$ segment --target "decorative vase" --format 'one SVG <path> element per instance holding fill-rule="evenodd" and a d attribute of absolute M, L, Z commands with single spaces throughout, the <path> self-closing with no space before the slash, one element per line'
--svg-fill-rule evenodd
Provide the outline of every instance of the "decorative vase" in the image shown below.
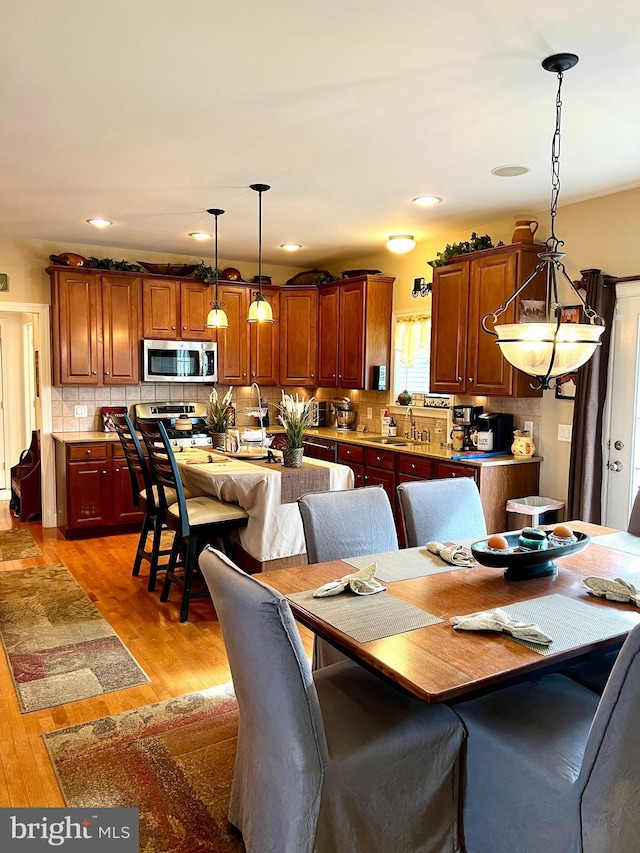
<path fill-rule="evenodd" d="M 226 432 L 211 432 L 212 445 L 213 449 L 220 450 L 225 450 L 225 440 Z"/>
<path fill-rule="evenodd" d="M 512 236 L 512 243 L 532 243 L 535 232 L 538 226 L 538 222 L 535 220 L 518 220 L 515 224 L 515 229 Z"/>
<path fill-rule="evenodd" d="M 511 446 L 511 451 L 515 457 L 528 458 L 533 456 L 535 452 L 535 447 L 532 436 L 529 432 L 514 430 L 514 440 Z"/>
<path fill-rule="evenodd" d="M 304 448 L 300 447 L 299 448 L 285 447 L 282 452 L 283 456 L 283 463 L 284 467 L 289 467 L 291 468 L 300 467 L 303 459 Z"/>
<path fill-rule="evenodd" d="M 398 396 L 397 400 L 399 405 L 406 406 L 410 404 L 412 399 L 412 395 L 405 389 L 405 390 L 401 392 Z"/>

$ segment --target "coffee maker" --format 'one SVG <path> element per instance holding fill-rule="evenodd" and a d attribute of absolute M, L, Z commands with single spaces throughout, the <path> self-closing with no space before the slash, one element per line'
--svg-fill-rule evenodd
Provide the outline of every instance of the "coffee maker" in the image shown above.
<path fill-rule="evenodd" d="M 491 449 L 492 451 L 505 452 L 509 451 L 513 440 L 513 414 L 489 412 L 478 415 L 476 422 L 476 426 L 478 434 L 491 434 L 491 438 L 488 442 L 484 442 L 487 450 Z M 480 441 L 478 438 L 478 447 L 480 450 Z"/>
<path fill-rule="evenodd" d="M 463 443 L 463 450 L 470 450 L 474 448 L 471 438 L 471 434 L 476 426 L 476 420 L 484 411 L 483 406 L 474 406 L 458 405 L 453 407 L 452 412 L 452 421 L 454 425 L 462 428 L 464 432 Z"/>

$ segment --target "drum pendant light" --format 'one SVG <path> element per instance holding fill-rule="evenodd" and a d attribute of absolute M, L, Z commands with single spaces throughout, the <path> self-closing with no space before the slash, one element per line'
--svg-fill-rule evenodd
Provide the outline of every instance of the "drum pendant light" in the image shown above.
<path fill-rule="evenodd" d="M 268 303 L 261 290 L 262 282 L 262 193 L 269 190 L 271 186 L 264 184 L 251 184 L 250 188 L 259 193 L 259 224 L 258 247 L 258 290 L 252 293 L 253 299 L 250 305 L 247 320 L 250 323 L 275 323 L 273 316 L 271 305 Z"/>
<path fill-rule="evenodd" d="M 215 217 L 215 301 L 210 303 L 211 307 L 206 319 L 205 328 L 224 329 L 229 329 L 228 319 L 226 313 L 223 309 L 225 304 L 218 301 L 218 281 L 219 277 L 218 262 L 218 217 L 226 212 L 221 209 L 208 209 L 207 212 Z"/>
<path fill-rule="evenodd" d="M 555 223 L 560 187 L 561 89 L 564 72 L 578 64 L 578 56 L 570 53 L 560 53 L 547 58 L 541 63 L 544 69 L 557 74 L 558 84 L 556 99 L 556 125 L 552 140 L 551 163 L 552 167 L 551 222 L 551 233 L 538 256 L 541 260 L 532 273 L 514 292 L 504 304 L 482 318 L 482 326 L 485 332 L 494 336 L 504 358 L 516 368 L 537 379 L 536 390 L 552 388 L 549 380 L 574 371 L 590 359 L 598 346 L 605 327 L 603 318 L 591 308 L 569 277 L 562 262 L 566 254 L 560 250 L 564 243 L 555 236 Z M 536 276 L 544 271 L 546 277 L 547 293 L 546 304 L 547 322 L 529 323 L 497 323 L 498 319 Z M 566 280 L 582 304 L 587 322 L 578 324 L 561 322 L 563 306 L 558 300 L 557 281 L 558 273 Z"/>

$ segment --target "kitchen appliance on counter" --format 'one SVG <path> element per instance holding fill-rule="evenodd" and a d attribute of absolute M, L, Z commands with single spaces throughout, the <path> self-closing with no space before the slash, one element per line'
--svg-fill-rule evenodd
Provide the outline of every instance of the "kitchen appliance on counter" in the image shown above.
<path fill-rule="evenodd" d="M 474 444 L 478 450 L 489 452 L 509 452 L 513 439 L 513 414 L 488 412 L 479 415 L 476 419 L 477 438 Z"/>
<path fill-rule="evenodd" d="M 162 421 L 165 427 L 172 446 L 177 447 L 212 447 L 212 438 L 207 423 L 205 403 L 196 402 L 173 402 L 136 404 L 134 408 L 136 425 L 141 422 Z"/>
<path fill-rule="evenodd" d="M 142 343 L 142 377 L 145 382 L 173 381 L 188 382 L 215 383 L 217 379 L 217 343 L 209 341 L 198 342 L 144 339 Z"/>
<path fill-rule="evenodd" d="M 309 413 L 308 426 L 313 427 L 326 426 L 330 419 L 330 404 L 326 401 L 314 401 L 309 404 Z"/>
<path fill-rule="evenodd" d="M 352 401 L 347 397 L 335 397 L 331 403 L 333 416 L 332 428 L 345 431 L 355 429 L 354 424 L 357 416 L 357 412 L 353 407 Z"/>
<path fill-rule="evenodd" d="M 476 420 L 484 411 L 483 406 L 477 406 L 455 405 L 452 410 L 452 422 L 454 426 L 461 427 L 463 431 L 462 442 L 462 450 L 470 450 L 474 448 L 471 435 L 476 426 Z"/>

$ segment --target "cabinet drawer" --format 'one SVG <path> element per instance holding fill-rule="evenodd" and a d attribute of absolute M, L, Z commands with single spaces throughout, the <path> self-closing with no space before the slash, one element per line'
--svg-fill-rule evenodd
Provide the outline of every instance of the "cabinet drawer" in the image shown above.
<path fill-rule="evenodd" d="M 364 448 L 361 446 L 343 443 L 338 443 L 338 461 L 346 463 L 355 462 L 362 463 L 364 460 Z"/>
<path fill-rule="evenodd" d="M 438 480 L 439 478 L 460 477 L 468 477 L 473 478 L 477 483 L 478 477 L 478 472 L 475 468 L 454 463 L 444 462 L 436 462 L 435 471 L 435 476 Z"/>
<path fill-rule="evenodd" d="M 90 444 L 81 444 L 69 445 L 67 449 L 68 457 L 69 461 L 75 460 L 98 459 L 107 459 L 107 442 L 98 442 Z"/>
<path fill-rule="evenodd" d="M 396 452 L 383 450 L 377 450 L 370 448 L 365 448 L 365 467 L 374 467 L 395 469 Z"/>
<path fill-rule="evenodd" d="M 398 458 L 398 473 L 406 474 L 430 480 L 433 476 L 434 463 L 432 459 L 420 458 L 415 456 L 400 454 Z"/>

